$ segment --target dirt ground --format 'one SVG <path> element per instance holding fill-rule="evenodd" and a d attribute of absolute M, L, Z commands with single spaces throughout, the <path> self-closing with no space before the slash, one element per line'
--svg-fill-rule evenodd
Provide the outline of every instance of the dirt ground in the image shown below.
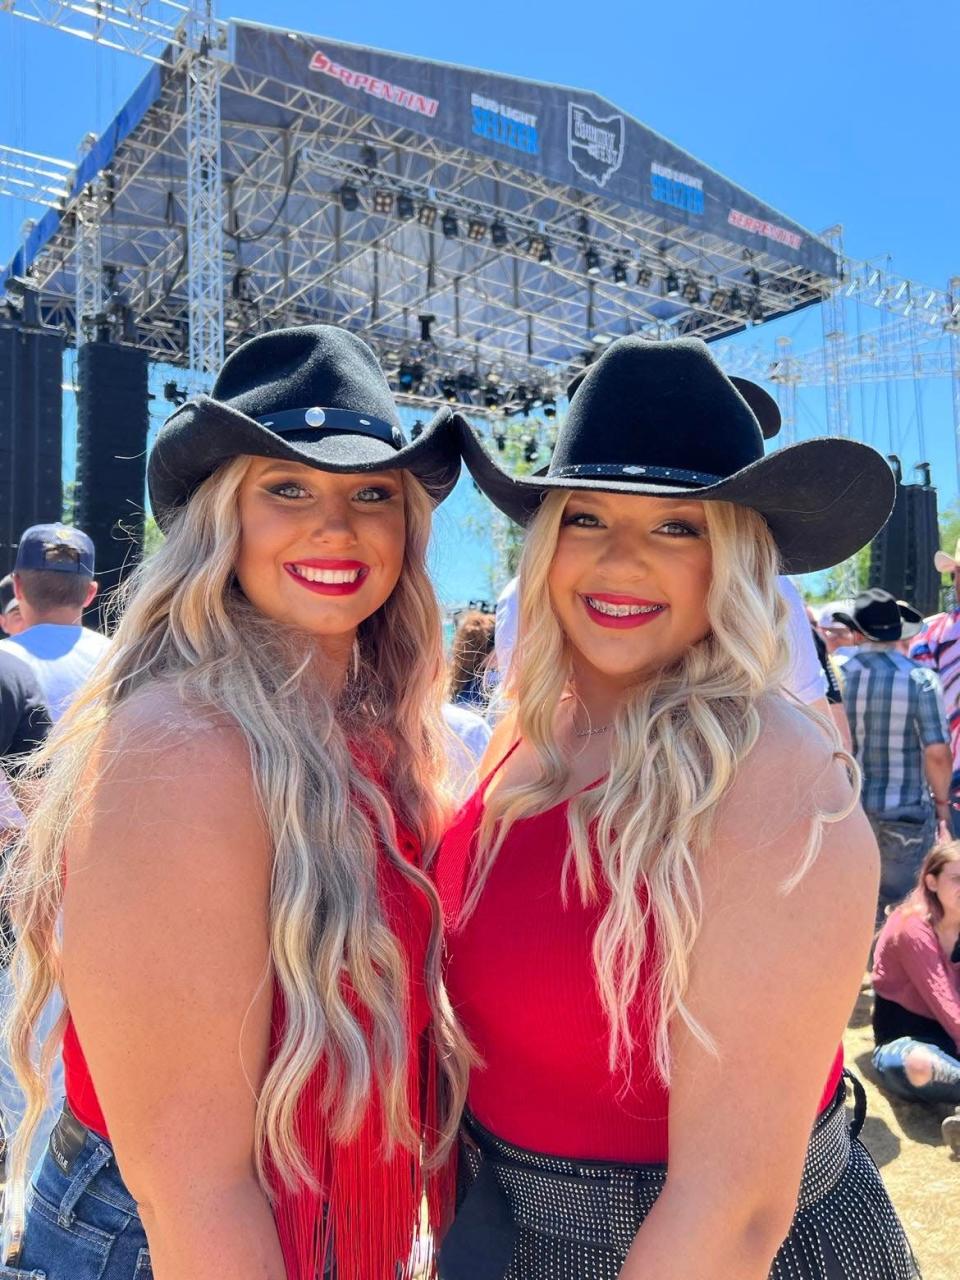
<path fill-rule="evenodd" d="M 844 1040 L 846 1064 L 864 1082 L 869 1107 L 862 1137 L 877 1164 L 914 1249 L 925 1280 L 960 1280 L 960 1162 L 941 1140 L 940 1121 L 951 1110 L 947 1106 L 938 1110 L 893 1099 L 879 1089 L 870 1061 L 873 1049 L 869 984 L 866 980 Z"/>

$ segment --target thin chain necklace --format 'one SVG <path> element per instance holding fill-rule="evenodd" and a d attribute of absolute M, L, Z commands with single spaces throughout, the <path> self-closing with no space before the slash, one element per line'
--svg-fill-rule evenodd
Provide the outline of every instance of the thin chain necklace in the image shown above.
<path fill-rule="evenodd" d="M 589 728 L 581 730 L 574 727 L 573 730 L 574 736 L 581 738 L 588 738 L 594 736 L 601 735 L 609 731 L 613 726 L 613 722 L 609 722 L 596 728 Z"/>

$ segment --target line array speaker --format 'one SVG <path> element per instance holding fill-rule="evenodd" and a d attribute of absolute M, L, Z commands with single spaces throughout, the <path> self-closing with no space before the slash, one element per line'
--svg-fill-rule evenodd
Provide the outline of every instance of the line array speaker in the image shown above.
<path fill-rule="evenodd" d="M 897 598 L 908 602 L 926 616 L 939 610 L 940 577 L 932 561 L 939 544 L 937 493 L 932 486 L 898 484 L 895 507 L 889 521 L 874 540 L 871 546 L 869 585 L 887 590 Z"/>
<path fill-rule="evenodd" d="M 0 577 L 11 570 L 21 532 L 30 525 L 60 520 L 62 513 L 62 364 L 63 342 L 60 334 L 26 329 L 16 324 L 0 324 Z"/>
<path fill-rule="evenodd" d="M 89 534 L 95 546 L 101 594 L 114 590 L 136 563 L 142 550 L 144 525 L 145 456 L 149 419 L 148 396 L 148 361 L 145 351 L 104 342 L 87 342 L 78 352 L 78 436 L 76 524 Z"/>

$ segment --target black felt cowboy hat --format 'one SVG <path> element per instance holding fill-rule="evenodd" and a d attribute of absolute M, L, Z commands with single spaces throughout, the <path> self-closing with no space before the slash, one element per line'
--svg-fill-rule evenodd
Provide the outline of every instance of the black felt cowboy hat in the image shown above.
<path fill-rule="evenodd" d="M 891 642 L 916 636 L 923 627 L 923 616 L 909 604 L 897 600 L 894 596 L 882 589 L 872 588 L 856 595 L 851 614 L 836 610 L 832 616 L 837 622 L 877 642 Z"/>
<path fill-rule="evenodd" d="M 148 483 L 152 507 L 161 526 L 222 463 L 243 454 L 284 459 L 309 465 L 325 471 L 344 473 L 407 469 L 421 480 L 437 503 L 447 496 L 459 479 L 460 457 L 452 410 L 442 408 L 413 443 L 406 442 L 388 383 L 369 346 L 354 334 L 334 326 L 319 325 L 275 330 L 250 339 L 226 360 L 209 395 L 200 395 L 178 408 L 162 426 L 148 461 Z"/>
<path fill-rule="evenodd" d="M 531 520 L 545 495 L 553 489 L 582 489 L 663 497 L 680 495 L 701 501 L 725 501 L 751 507 L 764 517 L 781 552 L 784 573 L 804 573 L 835 565 L 867 543 L 887 521 L 895 498 L 895 481 L 888 463 L 874 449 L 849 439 L 825 438 L 801 442 L 764 457 L 763 438 L 775 436 L 780 423 L 774 402 L 760 387 L 740 379 L 736 385 L 722 372 L 705 343 L 691 338 L 657 343 L 629 336 L 612 343 L 588 370 L 573 393 L 548 469 L 535 476 L 513 478 L 494 463 L 466 421 L 458 419 L 464 460 L 477 484 L 498 508 L 521 525 Z"/>

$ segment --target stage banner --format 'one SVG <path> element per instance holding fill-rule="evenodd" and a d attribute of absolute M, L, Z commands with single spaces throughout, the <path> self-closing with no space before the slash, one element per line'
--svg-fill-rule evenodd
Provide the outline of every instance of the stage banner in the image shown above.
<path fill-rule="evenodd" d="M 235 21 L 231 25 L 231 55 L 237 65 L 289 85 L 303 87 L 388 122 L 456 146 L 498 159 L 585 192 L 604 195 L 673 223 L 696 228 L 833 278 L 837 271 L 833 250 L 810 233 L 594 93 L 489 73 Z"/>

